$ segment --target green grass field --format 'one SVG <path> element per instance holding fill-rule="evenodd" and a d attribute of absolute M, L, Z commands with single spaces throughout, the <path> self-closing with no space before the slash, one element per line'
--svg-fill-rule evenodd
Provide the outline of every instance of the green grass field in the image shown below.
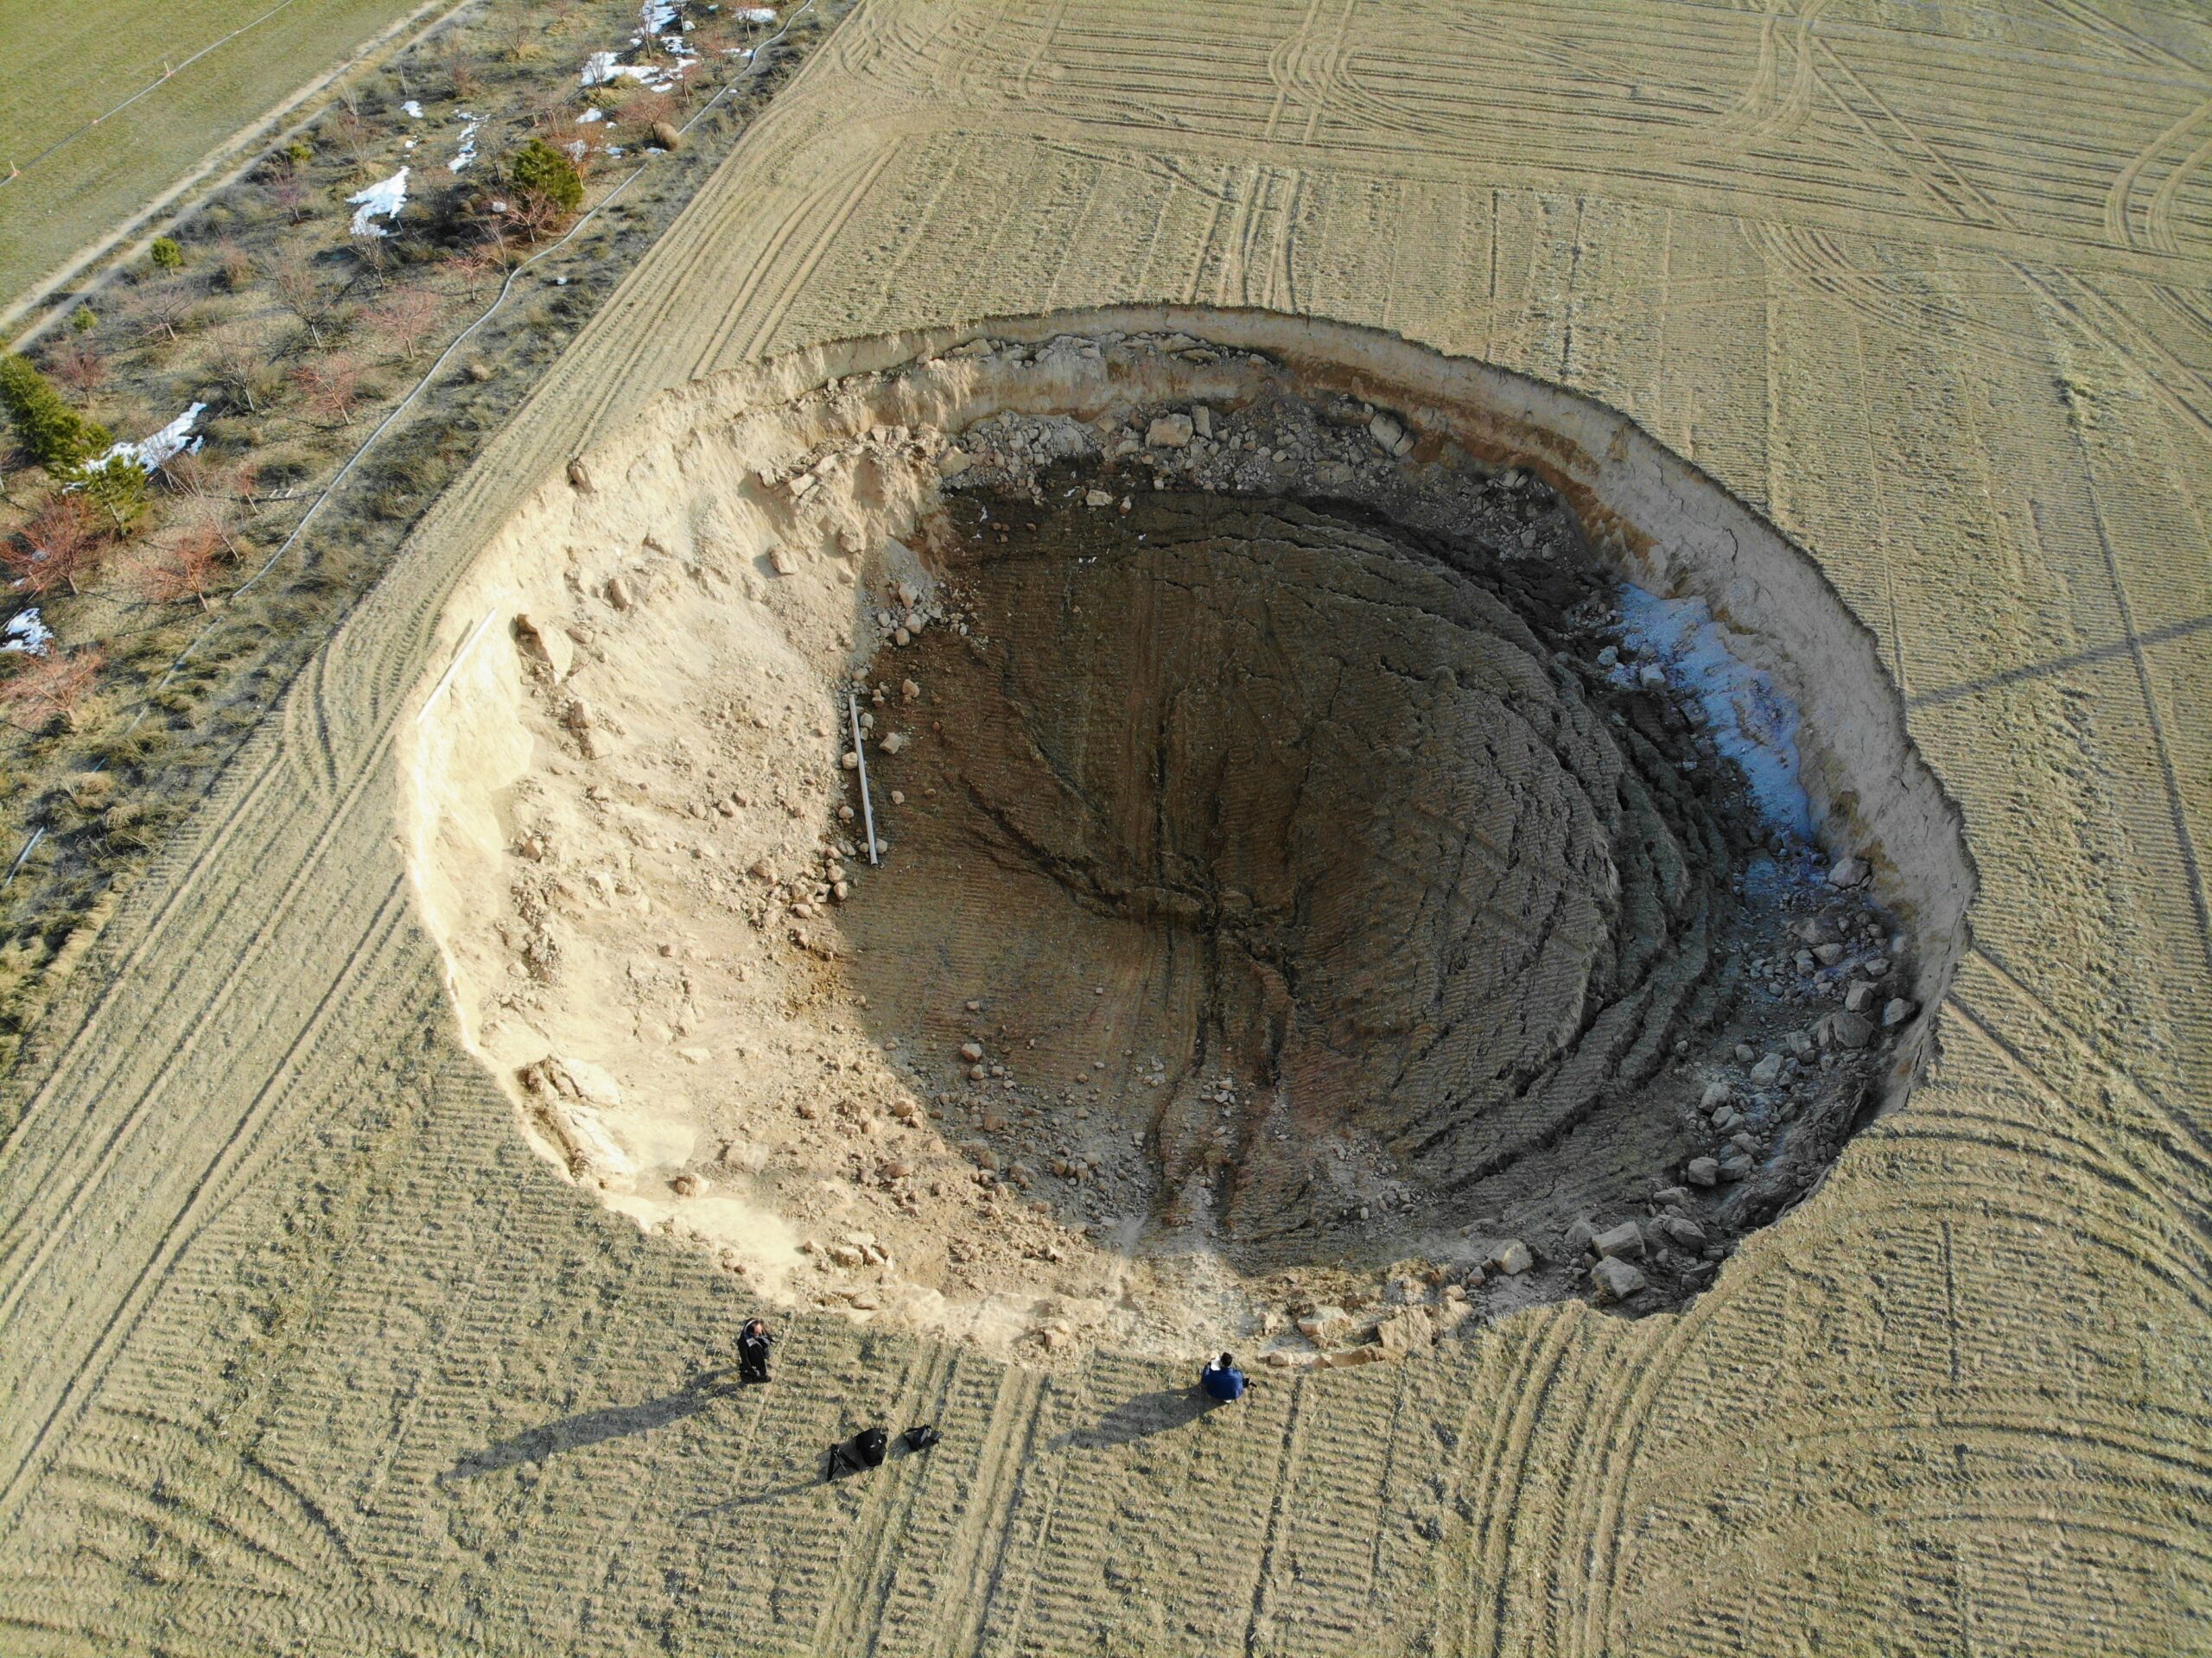
<path fill-rule="evenodd" d="M 0 308 L 190 172 L 214 148 L 422 3 L 422 0 L 86 0 L 60 7 L 38 0 L 0 0 Z M 89 130 L 86 124 L 142 92 L 145 94 Z"/>

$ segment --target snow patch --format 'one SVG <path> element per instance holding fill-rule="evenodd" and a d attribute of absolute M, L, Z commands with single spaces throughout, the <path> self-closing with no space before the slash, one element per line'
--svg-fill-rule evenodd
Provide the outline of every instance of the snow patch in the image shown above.
<path fill-rule="evenodd" d="M 358 208 L 351 225 L 352 235 L 385 238 L 390 232 L 372 222 L 375 219 L 396 217 L 404 205 L 409 168 L 403 166 L 396 175 L 346 199 Z"/>
<path fill-rule="evenodd" d="M 778 14 L 774 9 L 766 7 L 741 8 L 734 14 L 737 20 L 753 24 L 764 24 L 774 22 L 777 19 Z"/>
<path fill-rule="evenodd" d="M 457 175 L 476 160 L 475 137 L 483 124 L 480 121 L 469 121 L 460 133 L 458 152 L 448 164 L 448 170 Z"/>
<path fill-rule="evenodd" d="M 674 0 L 645 0 L 640 14 L 644 29 L 646 33 L 658 35 L 675 26 L 677 9 Z"/>
<path fill-rule="evenodd" d="M 630 78 L 652 90 L 665 90 L 673 86 L 690 66 L 688 60 L 667 67 L 624 64 L 618 61 L 618 54 L 611 50 L 592 54 L 587 60 L 582 73 L 582 83 L 586 88 L 609 83 L 619 78 Z"/>
<path fill-rule="evenodd" d="M 1758 806 L 1773 824 L 1808 840 L 1813 834 L 1811 805 L 1802 783 L 1797 740 L 1800 712 L 1767 674 L 1742 662 L 1727 650 L 1724 630 L 1702 599 L 1665 600 L 1625 582 L 1621 589 L 1622 639 L 1639 660 L 1659 663 L 1669 682 L 1694 695 L 1707 717 L 1707 731 L 1720 753 L 1741 767 Z M 1636 683 L 1637 669 L 1624 665 L 1611 670 L 1614 682 L 1626 687 Z"/>
<path fill-rule="evenodd" d="M 191 429 L 207 406 L 205 403 L 194 403 L 172 422 L 144 439 L 136 442 L 118 442 L 91 463 L 94 470 L 115 460 L 127 460 L 149 473 L 181 454 L 197 452 L 204 440 L 191 435 Z"/>
<path fill-rule="evenodd" d="M 47 655 L 54 638 L 53 632 L 44 624 L 38 607 L 33 607 L 16 613 L 0 631 L 0 651 L 36 656 Z"/>
<path fill-rule="evenodd" d="M 586 110 L 579 118 L 579 124 L 588 124 L 605 120 L 604 112 L 596 108 L 590 108 Z"/>
<path fill-rule="evenodd" d="M 423 112 L 418 101 L 410 99 L 402 104 L 402 109 L 410 118 L 418 120 L 423 118 Z"/>

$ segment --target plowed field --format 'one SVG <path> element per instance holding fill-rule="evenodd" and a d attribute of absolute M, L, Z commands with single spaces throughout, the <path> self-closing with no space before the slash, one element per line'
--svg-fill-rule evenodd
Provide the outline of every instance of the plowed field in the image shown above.
<path fill-rule="evenodd" d="M 22 1652 L 2166 1653 L 2212 1645 L 2212 935 L 2200 848 L 2211 827 L 2212 29 L 2178 6 L 1832 4 L 1764 13 L 1707 5 L 866 3 L 816 57 L 420 532 L 108 928 L 55 1017 L 0 1173 L 0 1645 Z M 427 693 L 468 644 L 486 549 L 582 455 L 639 452 L 674 394 L 771 356 L 905 329 L 943 352 L 974 321 L 1103 305 L 1174 328 L 1189 304 L 1331 317 L 1556 384 L 1624 414 L 1796 544 L 1873 638 L 1916 748 L 1961 812 L 1980 883 L 1918 1089 L 1855 1138 L 1807 1201 L 1746 1240 L 1684 1311 L 1624 1319 L 1572 1300 L 1475 1322 L 1406 1362 L 1269 1380 L 1234 1410 L 1194 1414 L 1186 1367 L 1100 1347 L 1049 1368 L 832 1312 L 788 1320 L 768 1388 L 717 1386 L 748 1290 L 693 1239 L 639 1229 L 532 1149 L 505 1085 L 471 1053 L 403 846 L 401 772 Z M 938 1423 L 937 1449 L 824 1485 L 823 1447 L 868 1420 Z"/>

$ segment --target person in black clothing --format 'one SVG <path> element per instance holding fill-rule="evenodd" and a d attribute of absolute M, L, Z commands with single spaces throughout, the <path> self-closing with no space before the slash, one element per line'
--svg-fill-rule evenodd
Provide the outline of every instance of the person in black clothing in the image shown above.
<path fill-rule="evenodd" d="M 770 1347 L 772 1340 L 764 1319 L 754 1318 L 745 1322 L 738 1339 L 738 1368 L 741 1382 L 764 1383 L 769 1381 L 768 1362 Z"/>

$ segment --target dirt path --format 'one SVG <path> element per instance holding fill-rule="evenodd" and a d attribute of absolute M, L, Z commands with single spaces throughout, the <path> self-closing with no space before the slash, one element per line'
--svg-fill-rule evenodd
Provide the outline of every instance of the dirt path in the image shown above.
<path fill-rule="evenodd" d="M 413 1650 L 1784 1652 L 1803 1648 L 2083 1653 L 2192 1650 L 2207 1637 L 2212 995 L 2199 849 L 2212 808 L 2205 426 L 2186 285 L 2203 251 L 2196 200 L 2187 76 L 2086 14 L 2024 13 L 1993 46 L 1986 10 L 1923 10 L 1920 35 L 1825 16 L 1808 29 L 1714 9 L 1408 10 L 1372 52 L 1347 7 L 1254 7 L 1230 35 L 1189 13 L 874 2 L 817 58 L 460 486 L 116 921 L 73 988 L 60 1056 L 0 1161 L 0 1619 L 29 1650 L 207 1652 Z M 1193 1418 L 1179 1369 L 1103 1354 L 1052 1375 L 829 1318 L 792 1325 L 772 1388 L 731 1396 L 696 1383 L 747 1303 L 708 1256 L 607 1214 L 527 1148 L 506 1098 L 466 1053 L 396 845 L 397 734 L 467 630 L 441 619 L 479 548 L 569 457 L 626 429 L 653 391 L 775 349 L 925 323 L 1151 298 L 1268 305 L 1362 321 L 1570 386 L 1629 414 L 1796 539 L 1878 640 L 1923 753 L 1963 809 L 1982 884 L 1929 1083 L 1852 1147 L 1812 1199 L 1749 1242 L 1686 1315 L 1624 1323 L 1574 1306 L 1532 1312 L 1416 1361 L 1265 1388 L 1235 1410 Z M 810 1477 L 829 1439 L 872 1419 L 938 1421 L 944 1445 L 827 1490 Z"/>

